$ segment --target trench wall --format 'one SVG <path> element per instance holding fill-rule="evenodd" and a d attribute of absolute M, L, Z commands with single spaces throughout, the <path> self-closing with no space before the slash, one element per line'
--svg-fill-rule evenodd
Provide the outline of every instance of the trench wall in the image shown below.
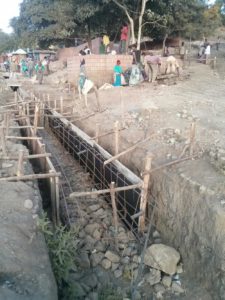
<path fill-rule="evenodd" d="M 221 206 L 214 192 L 192 180 L 183 173 L 174 173 L 161 172 L 153 176 L 152 193 L 157 201 L 158 208 L 156 218 L 156 225 L 167 242 L 175 247 L 181 252 L 185 268 L 196 280 L 199 280 L 212 295 L 213 299 L 225 299 L 225 211 Z"/>

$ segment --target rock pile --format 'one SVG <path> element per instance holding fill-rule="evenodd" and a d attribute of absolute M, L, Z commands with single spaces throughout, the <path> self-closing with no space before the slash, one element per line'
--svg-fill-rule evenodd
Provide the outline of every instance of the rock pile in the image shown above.
<path fill-rule="evenodd" d="M 177 293 L 183 293 L 184 291 L 179 283 L 175 281 L 174 276 L 178 271 L 180 255 L 176 250 L 161 243 L 160 234 L 156 231 L 154 232 L 151 240 L 155 240 L 153 244 L 147 248 L 143 262 L 141 262 L 141 249 L 132 232 L 127 229 L 121 222 L 119 225 L 117 234 L 113 225 L 111 209 L 103 198 L 96 198 L 79 201 L 80 214 L 83 217 L 78 217 L 75 222 L 80 225 L 79 239 L 79 253 L 77 259 L 77 271 L 71 275 L 76 277 L 76 285 L 79 286 L 80 296 L 86 299 L 93 299 L 93 291 L 99 291 L 110 282 L 118 287 L 123 286 L 123 297 L 127 298 L 130 290 L 131 281 L 135 281 L 137 278 L 140 264 L 144 262 L 144 271 L 138 279 L 141 283 L 139 289 L 136 299 L 143 299 L 144 296 L 155 291 L 156 295 L 163 294 L 168 290 Z M 92 279 L 85 277 L 87 273 L 91 273 Z"/>

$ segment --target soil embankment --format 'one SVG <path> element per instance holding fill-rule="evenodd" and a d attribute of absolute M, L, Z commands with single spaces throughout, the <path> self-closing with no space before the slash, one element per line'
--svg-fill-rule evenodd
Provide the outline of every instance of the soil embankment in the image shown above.
<path fill-rule="evenodd" d="M 37 220 L 38 216 L 42 211 L 42 200 L 39 191 L 38 185 L 36 181 L 19 182 L 12 182 L 2 181 L 0 185 L 0 238 L 1 242 L 0 261 L 1 276 L 0 277 L 0 300 L 57 300 L 57 289 L 54 276 L 52 272 L 48 252 L 43 235 L 37 228 Z M 0 171 L 0 178 L 11 176 L 15 176 L 17 171 L 17 160 L 1 160 Z M 28 154 L 28 149 L 20 143 L 7 141 L 7 155 L 14 156 L 21 150 Z M 3 90 L 0 94 L 0 105 L 5 105 L 8 101 L 12 102 L 14 97 L 12 91 Z M 27 161 L 23 163 L 25 171 L 32 175 L 33 172 L 30 163 Z M 16 136 L 20 133 L 18 129 L 9 129 L 9 134 Z M 0 114 L 0 121 L 3 122 L 3 114 Z M 10 126 L 16 126 L 16 122 L 12 122 Z"/>

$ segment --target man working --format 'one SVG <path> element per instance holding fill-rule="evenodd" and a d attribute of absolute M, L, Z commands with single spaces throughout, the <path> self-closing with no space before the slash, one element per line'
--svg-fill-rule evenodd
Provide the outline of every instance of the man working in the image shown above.
<path fill-rule="evenodd" d="M 168 74 L 177 72 L 178 76 L 180 75 L 179 68 L 180 68 L 176 58 L 173 56 L 169 56 L 166 60 L 165 74 Z"/>
<path fill-rule="evenodd" d="M 149 82 L 155 82 L 158 74 L 160 74 L 161 60 L 160 56 L 156 55 L 153 55 L 153 53 L 149 53 L 149 55 L 144 56 L 144 58 L 145 70 L 147 66 L 148 68 L 148 70 L 146 70 L 146 74 L 147 73 L 149 78 Z"/>

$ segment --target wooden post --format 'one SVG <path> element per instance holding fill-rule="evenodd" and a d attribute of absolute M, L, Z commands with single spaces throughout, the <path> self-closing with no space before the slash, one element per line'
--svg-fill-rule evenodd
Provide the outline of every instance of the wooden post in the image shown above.
<path fill-rule="evenodd" d="M 192 122 L 191 124 L 190 135 L 190 149 L 189 147 L 190 152 L 189 153 L 191 157 L 193 154 L 194 146 L 195 142 L 196 126 L 196 122 Z"/>
<path fill-rule="evenodd" d="M 110 187 L 110 193 L 112 205 L 113 211 L 113 216 L 115 231 L 116 235 L 118 232 L 118 223 L 117 208 L 116 203 L 115 186 L 115 182 L 111 182 Z"/>
<path fill-rule="evenodd" d="M 18 103 L 18 98 L 17 91 L 15 91 L 14 94 L 15 103 Z"/>
<path fill-rule="evenodd" d="M 4 128 L 2 127 L 0 127 L 0 136 L 2 151 L 5 156 L 7 151 L 6 144 L 5 135 Z"/>
<path fill-rule="evenodd" d="M 39 112 L 39 107 L 37 104 L 35 107 L 34 123 L 34 135 L 36 135 L 37 131 L 38 124 Z"/>
<path fill-rule="evenodd" d="M 46 149 L 45 144 L 41 144 L 41 153 L 46 153 Z"/>
<path fill-rule="evenodd" d="M 43 127 L 44 127 L 44 121 L 45 115 L 44 117 L 45 113 L 45 102 L 42 102 L 41 104 L 41 108 L 40 113 L 41 111 L 40 118 L 40 126 Z"/>
<path fill-rule="evenodd" d="M 6 117 L 5 131 L 5 135 L 7 136 L 9 132 L 9 128 L 11 115 L 12 114 L 8 113 L 7 112 Z"/>
<path fill-rule="evenodd" d="M 114 128 L 115 144 L 115 154 L 116 156 L 119 152 L 119 121 L 116 121 L 114 124 Z"/>
<path fill-rule="evenodd" d="M 24 162 L 24 152 L 23 150 L 19 150 L 18 166 L 17 167 L 17 176 L 19 177 L 24 175 L 23 160 Z"/>
<path fill-rule="evenodd" d="M 63 98 L 61 95 L 60 100 L 60 113 L 63 114 Z"/>
<path fill-rule="evenodd" d="M 124 107 L 124 102 L 122 96 L 122 91 L 120 91 L 120 96 L 121 110 L 121 115 L 122 123 L 122 127 L 125 127 L 125 122 Z"/>
<path fill-rule="evenodd" d="M 100 127 L 100 123 L 96 123 L 96 136 L 95 134 L 96 138 L 96 143 L 99 143 L 99 139 Z"/>
<path fill-rule="evenodd" d="M 140 233 L 144 233 L 145 227 L 146 209 L 147 205 L 148 187 L 149 189 L 150 174 L 152 158 L 152 154 L 149 154 L 146 159 L 145 167 L 145 171 L 146 175 L 144 175 L 143 184 L 141 195 L 140 204 L 140 212 L 142 212 L 142 214 L 139 218 L 138 230 Z"/>
<path fill-rule="evenodd" d="M 28 102 L 26 105 L 26 114 L 29 115 L 30 115 L 30 108 Z"/>
<path fill-rule="evenodd" d="M 50 95 L 48 93 L 47 97 L 48 107 L 51 108 Z"/>
<path fill-rule="evenodd" d="M 50 177 L 50 190 L 51 200 L 52 212 L 52 216 L 53 224 L 55 227 L 57 223 L 56 216 L 56 194 L 55 181 L 53 177 Z M 52 170 L 50 170 L 49 173 L 51 174 L 56 173 Z"/>
<path fill-rule="evenodd" d="M 55 198 L 56 214 L 56 224 L 59 225 L 60 223 L 60 206 L 59 201 L 60 203 L 59 192 L 59 177 L 54 177 L 55 183 Z"/>
<path fill-rule="evenodd" d="M 57 101 L 58 100 L 54 99 L 54 110 L 57 110 Z"/>

